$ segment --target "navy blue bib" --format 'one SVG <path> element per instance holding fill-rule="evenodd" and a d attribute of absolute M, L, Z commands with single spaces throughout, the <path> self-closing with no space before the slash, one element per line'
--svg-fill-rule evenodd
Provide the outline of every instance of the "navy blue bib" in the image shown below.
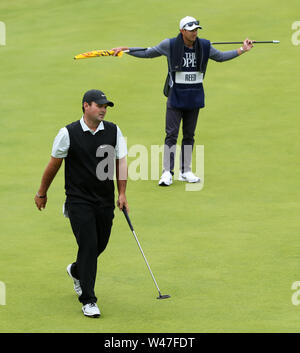
<path fill-rule="evenodd" d="M 170 93 L 169 102 L 173 108 L 188 110 L 198 108 L 202 108 L 205 106 L 204 99 L 203 79 L 205 75 L 207 64 L 209 58 L 210 44 L 208 40 L 197 38 L 197 42 L 193 49 L 191 49 L 183 45 L 183 49 L 178 46 L 178 37 L 170 39 L 171 68 L 171 72 L 173 83 Z M 181 57 L 181 62 L 179 62 L 178 55 Z"/>

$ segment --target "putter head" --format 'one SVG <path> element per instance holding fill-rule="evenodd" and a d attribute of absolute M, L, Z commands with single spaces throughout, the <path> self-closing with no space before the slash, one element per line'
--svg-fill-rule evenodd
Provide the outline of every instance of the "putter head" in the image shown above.
<path fill-rule="evenodd" d="M 159 299 L 166 299 L 172 297 L 169 295 L 161 295 L 161 294 L 156 298 Z"/>

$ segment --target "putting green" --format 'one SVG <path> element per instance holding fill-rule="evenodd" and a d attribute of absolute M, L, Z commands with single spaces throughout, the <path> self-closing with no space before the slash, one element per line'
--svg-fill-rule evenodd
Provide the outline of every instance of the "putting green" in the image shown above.
<path fill-rule="evenodd" d="M 6 24 L 6 46 L 0 47 L 1 161 L 1 213 L 0 280 L 6 290 L 5 305 L 0 305 L 0 332 L 299 332 L 300 307 L 292 304 L 292 284 L 300 279 L 299 196 L 299 150 L 299 64 L 300 46 L 292 45 L 292 26 L 300 9 L 299 1 L 292 0 L 287 3 L 277 0 L 242 2 L 217 0 L 186 3 L 176 0 L 138 2 L 119 0 L 59 0 L 31 0 L 14 2 L 2 0 L 0 4 L 0 20 Z M 206 107 L 200 114 L 195 138 L 197 145 L 205 145 L 205 184 L 201 191 L 187 192 L 184 184 L 177 181 L 169 188 L 159 188 L 156 180 L 129 180 L 127 195 L 131 210 L 130 216 L 142 246 L 163 294 L 171 294 L 171 299 L 158 301 L 155 287 L 122 212 L 116 210 L 113 230 L 108 248 L 99 260 L 96 291 L 103 316 L 96 321 L 84 317 L 65 269 L 75 258 L 76 245 L 70 226 L 61 211 L 64 197 L 62 169 L 50 188 L 47 209 L 38 213 L 33 201 L 44 168 L 49 160 L 54 137 L 60 128 L 81 117 L 81 98 L 86 89 L 97 88 L 103 90 L 116 106 L 107 113 L 107 119 L 118 124 L 127 138 L 129 149 L 138 144 L 150 151 L 152 145 L 163 145 L 165 100 L 162 91 L 167 67 L 165 58 L 142 60 L 125 55 L 121 58 L 106 57 L 75 61 L 73 55 L 95 49 L 109 49 L 118 45 L 151 46 L 177 34 L 179 19 L 187 15 L 198 17 L 204 29 L 198 34 L 212 41 L 241 40 L 248 37 L 259 40 L 280 40 L 280 45 L 256 45 L 252 51 L 227 63 L 209 62 L 205 81 Z M 236 46 L 217 47 L 221 50 L 235 49 Z M 128 157 L 129 166 L 138 157 Z"/>

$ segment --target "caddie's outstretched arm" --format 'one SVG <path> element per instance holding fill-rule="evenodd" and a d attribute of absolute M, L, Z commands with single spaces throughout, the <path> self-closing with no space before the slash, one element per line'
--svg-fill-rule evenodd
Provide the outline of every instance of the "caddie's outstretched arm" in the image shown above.
<path fill-rule="evenodd" d="M 165 39 L 158 44 L 158 45 L 151 47 L 146 48 L 134 47 L 121 47 L 113 48 L 110 50 L 114 51 L 114 56 L 116 56 L 122 51 L 127 51 L 127 54 L 140 58 L 155 58 L 163 55 L 167 56 L 169 52 L 169 39 Z"/>
<path fill-rule="evenodd" d="M 222 51 L 218 50 L 211 44 L 209 56 L 209 58 L 215 61 L 219 62 L 223 62 L 231 60 L 241 55 L 246 52 L 251 50 L 253 46 L 252 41 L 253 40 L 246 39 L 244 40 L 243 45 L 239 48 L 234 50 L 226 51 Z"/>

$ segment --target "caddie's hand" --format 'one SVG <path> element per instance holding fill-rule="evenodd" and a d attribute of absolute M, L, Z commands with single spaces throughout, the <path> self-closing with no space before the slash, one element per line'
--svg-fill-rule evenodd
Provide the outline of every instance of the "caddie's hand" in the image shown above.
<path fill-rule="evenodd" d="M 114 53 L 113 56 L 117 56 L 119 52 L 120 53 L 122 51 L 130 49 L 127 47 L 116 47 L 118 48 L 114 48 L 110 49 L 115 52 Z"/>
<path fill-rule="evenodd" d="M 127 200 L 125 194 L 121 194 L 120 196 L 119 194 L 119 197 L 117 201 L 117 205 L 120 210 L 122 211 L 123 207 L 125 207 L 127 211 L 128 212 L 129 212 L 129 208 Z"/>
<path fill-rule="evenodd" d="M 242 45 L 243 51 L 250 51 L 253 46 L 253 43 L 254 41 L 247 38 L 246 38 L 243 43 L 243 47 Z"/>
<path fill-rule="evenodd" d="M 37 207 L 41 212 L 46 206 L 47 200 L 47 196 L 46 196 L 41 198 L 40 196 L 42 195 L 36 194 L 34 198 L 35 203 Z"/>

